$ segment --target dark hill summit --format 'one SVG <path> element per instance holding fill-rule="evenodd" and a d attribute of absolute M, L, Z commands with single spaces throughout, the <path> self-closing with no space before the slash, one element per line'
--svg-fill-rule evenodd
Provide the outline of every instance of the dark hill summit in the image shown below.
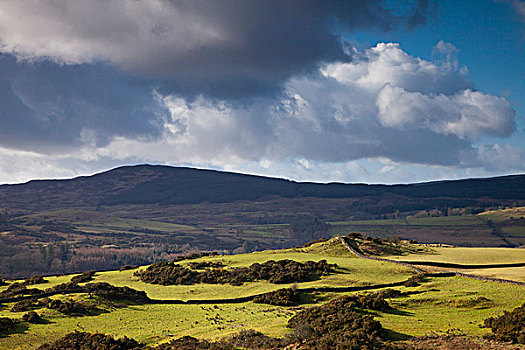
<path fill-rule="evenodd" d="M 281 179 L 227 172 L 179 167 L 140 165 L 121 167 L 91 176 L 87 176 L 64 180 L 37 180 L 22 184 L 0 186 L 0 207 L 26 211 L 38 211 L 65 208 L 83 208 L 87 209 L 124 204 L 185 204 L 206 202 L 215 203 L 229 203 L 237 201 L 252 201 L 268 199 L 277 196 L 283 198 L 357 198 L 387 196 L 416 199 L 436 198 L 449 199 L 460 204 L 466 200 L 503 200 L 516 201 L 525 200 L 525 175 L 518 175 L 490 178 L 432 182 L 403 185 L 378 185 L 331 183 L 303 183 Z"/>

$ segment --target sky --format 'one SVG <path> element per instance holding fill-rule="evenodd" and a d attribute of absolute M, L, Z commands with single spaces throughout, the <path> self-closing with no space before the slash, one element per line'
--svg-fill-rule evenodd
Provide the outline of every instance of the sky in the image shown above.
<path fill-rule="evenodd" d="M 279 0 L 75 1 L 0 0 L 0 184 L 24 182 L 33 179 L 64 178 L 92 174 L 120 166 L 144 163 L 216 169 L 305 181 L 363 183 L 404 183 L 525 173 L 525 0 L 380 0 Z"/>

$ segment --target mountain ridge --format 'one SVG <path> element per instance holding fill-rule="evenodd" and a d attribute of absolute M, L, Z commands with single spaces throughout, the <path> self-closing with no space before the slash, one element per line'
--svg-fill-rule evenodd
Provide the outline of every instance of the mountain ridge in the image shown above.
<path fill-rule="evenodd" d="M 67 179 L 32 180 L 25 183 L 0 185 L 0 201 L 2 207 L 27 211 L 37 211 L 64 208 L 95 208 L 123 204 L 157 204 L 162 205 L 204 203 L 229 203 L 237 201 L 258 201 L 274 196 L 285 198 L 355 198 L 385 196 L 396 196 L 412 198 L 491 199 L 525 200 L 525 174 L 511 175 L 486 178 L 474 178 L 454 180 L 445 180 L 407 184 L 375 184 L 331 182 L 327 183 L 309 182 L 299 182 L 286 179 L 207 169 L 143 164 L 119 167 L 95 174 Z"/>

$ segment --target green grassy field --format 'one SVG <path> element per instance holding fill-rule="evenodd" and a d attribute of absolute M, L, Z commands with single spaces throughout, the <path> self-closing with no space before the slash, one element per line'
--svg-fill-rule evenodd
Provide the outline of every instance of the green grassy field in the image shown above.
<path fill-rule="evenodd" d="M 289 332 L 285 325 L 298 309 L 314 305 L 309 304 L 298 307 L 281 307 L 248 302 L 238 304 L 174 305 L 135 305 L 124 307 L 107 307 L 108 311 L 97 316 L 67 317 L 49 309 L 38 310 L 49 323 L 39 325 L 22 323 L 17 332 L 0 339 L 0 349 L 33 349 L 45 341 L 52 341 L 74 330 L 107 333 L 117 337 L 128 336 L 148 344 L 161 343 L 173 338 L 188 335 L 200 338 L 215 339 L 246 329 L 254 329 L 271 336 L 282 336 Z M 376 312 L 377 318 L 385 327 L 401 338 L 435 332 L 443 332 L 455 328 L 468 335 L 482 335 L 488 331 L 477 326 L 486 318 L 497 315 L 525 303 L 525 287 L 507 284 L 487 282 L 457 277 L 430 278 L 416 288 L 399 287 L 395 289 L 419 293 L 390 300 L 390 304 L 396 309 L 391 312 Z M 298 261 L 326 259 L 329 263 L 338 263 L 338 273 L 324 277 L 320 280 L 297 284 L 299 288 L 314 286 L 350 286 L 402 281 L 414 274 L 410 269 L 395 264 L 357 258 L 346 250 L 336 238 L 310 247 L 258 252 L 249 254 L 206 257 L 192 261 L 221 261 L 232 267 L 247 266 L 255 262 L 261 263 L 268 260 L 292 259 Z M 135 270 L 100 272 L 96 274 L 94 282 L 108 282 L 117 286 L 125 286 L 146 291 L 151 298 L 162 299 L 201 299 L 230 298 L 256 294 L 291 286 L 273 284 L 263 281 L 246 283 L 241 286 L 202 284 L 179 286 L 165 286 L 145 284 L 132 275 Z M 435 253 L 422 255 L 426 259 L 467 263 L 477 263 L 484 259 L 494 262 L 513 262 L 519 260 L 525 251 L 508 249 L 433 248 Z M 47 288 L 69 281 L 72 275 L 46 278 L 48 282 L 30 287 Z M 12 303 L 0 307 L 0 317 L 22 318 L 23 313 L 9 312 Z M 325 293 L 317 296 L 325 302 L 343 293 Z M 80 294 L 68 297 L 86 299 L 88 295 Z M 62 299 L 66 296 L 54 296 Z"/>

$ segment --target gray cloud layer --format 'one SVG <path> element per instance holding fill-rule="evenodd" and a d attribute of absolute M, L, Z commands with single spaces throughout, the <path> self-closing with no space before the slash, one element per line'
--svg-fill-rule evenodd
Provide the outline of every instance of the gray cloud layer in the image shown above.
<path fill-rule="evenodd" d="M 380 0 L 323 1 L 317 0 L 267 0 L 231 0 L 213 1 L 201 0 L 165 1 L 159 0 L 137 1 L 100 1 L 80 0 L 59 2 L 22 0 L 18 1 L 4 1 L 0 9 L 0 50 L 26 60 L 47 59 L 66 64 L 78 64 L 98 62 L 109 62 L 130 73 L 167 81 L 170 88 L 199 94 L 205 92 L 220 96 L 254 94 L 278 88 L 279 83 L 293 75 L 314 69 L 322 61 L 344 59 L 339 32 L 365 28 L 391 29 L 400 25 L 412 27 L 425 22 L 429 1 L 416 0 L 413 5 L 401 4 L 392 9 L 387 9 Z"/>

